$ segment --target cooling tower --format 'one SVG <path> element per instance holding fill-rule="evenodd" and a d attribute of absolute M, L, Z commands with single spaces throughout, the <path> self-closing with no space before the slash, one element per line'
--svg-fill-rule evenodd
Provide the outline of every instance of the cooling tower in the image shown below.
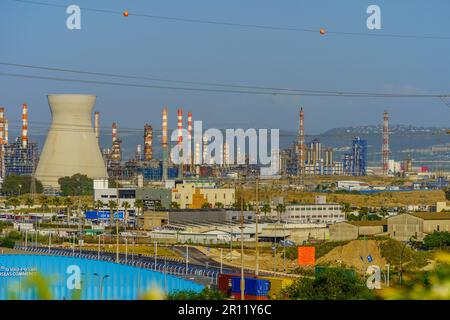
<path fill-rule="evenodd" d="M 77 173 L 84 174 L 91 178 L 107 178 L 107 171 L 92 126 L 92 110 L 97 96 L 91 95 L 65 94 L 57 94 L 55 95 L 48 95 L 48 99 L 52 118 L 52 122 L 36 171 L 36 178 L 42 182 L 44 186 L 50 186 L 55 188 L 59 188 L 58 178 L 66 176 L 71 176 Z"/>

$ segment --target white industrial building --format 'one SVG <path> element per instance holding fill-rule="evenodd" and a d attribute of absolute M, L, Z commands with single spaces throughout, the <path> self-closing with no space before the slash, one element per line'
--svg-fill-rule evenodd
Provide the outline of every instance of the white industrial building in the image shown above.
<path fill-rule="evenodd" d="M 102 209 L 108 209 L 108 204 L 110 200 L 117 201 L 118 199 L 118 210 L 124 210 L 123 203 L 127 201 L 130 205 L 127 212 L 133 212 L 135 208 L 136 190 L 135 188 L 108 188 L 108 179 L 99 179 L 94 181 L 94 202 L 102 201 L 104 205 Z"/>
<path fill-rule="evenodd" d="M 312 223 L 333 224 L 338 222 L 345 221 L 345 213 L 343 213 L 339 204 L 296 204 L 292 205 L 286 205 L 286 212 L 281 214 L 282 221 L 301 223 Z"/>

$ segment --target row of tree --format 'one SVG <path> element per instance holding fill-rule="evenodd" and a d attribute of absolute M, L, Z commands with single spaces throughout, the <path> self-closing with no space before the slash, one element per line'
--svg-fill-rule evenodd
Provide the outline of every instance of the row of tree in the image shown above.
<path fill-rule="evenodd" d="M 34 181 L 34 192 L 39 193 L 43 193 L 44 188 L 43 187 L 42 182 L 36 179 L 33 180 L 31 176 L 22 176 L 10 175 L 5 178 L 0 190 L 3 195 L 10 196 L 19 196 L 23 194 L 31 193 L 33 189 L 32 185 Z M 66 196 L 75 196 L 92 195 L 93 191 L 93 179 L 88 178 L 87 175 L 76 174 L 70 177 L 66 176 L 59 179 L 58 181 L 61 191 L 61 195 Z"/>

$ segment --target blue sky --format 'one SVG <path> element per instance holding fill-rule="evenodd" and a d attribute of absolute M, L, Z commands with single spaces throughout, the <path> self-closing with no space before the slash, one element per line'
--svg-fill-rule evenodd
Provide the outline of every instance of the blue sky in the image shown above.
<path fill-rule="evenodd" d="M 414 0 L 384 1 L 377 0 L 315 1 L 286 0 L 280 1 L 258 0 L 122 1 L 99 0 L 43 1 L 61 4 L 78 4 L 82 7 L 82 30 L 67 31 L 65 9 L 25 4 L 7 0 L 0 0 L 0 61 L 185 80 L 325 90 L 364 91 L 413 93 L 431 92 L 435 93 L 450 92 L 449 63 L 450 40 L 384 38 L 307 33 L 283 31 L 273 31 L 166 21 L 83 11 L 83 6 L 166 16 L 217 20 L 239 23 L 284 26 L 341 31 L 450 36 L 450 2 L 443 0 L 418 1 Z M 318 133 L 330 128 L 355 125 L 380 123 L 384 109 L 390 111 L 392 123 L 432 126 L 447 126 L 450 118 L 450 109 L 437 99 L 387 99 L 263 96 L 174 91 L 54 82 L 50 81 L 5 78 L 0 76 L 0 102 L 13 122 L 20 119 L 20 107 L 23 102 L 29 103 L 30 127 L 33 132 L 33 121 L 51 121 L 46 96 L 50 93 L 93 93 L 98 96 L 96 110 L 101 112 L 101 126 L 108 126 L 115 120 L 120 127 L 141 128 L 146 122 L 160 128 L 162 106 L 169 106 L 169 125 L 174 128 L 176 121 L 176 108 L 192 111 L 195 119 L 204 121 L 204 127 L 243 127 L 296 129 L 298 124 L 298 106 L 304 106 L 306 133 Z M 366 9 L 369 4 L 378 4 L 382 11 L 382 31 L 369 31 L 366 27 Z M 10 72 L 80 78 L 88 78 L 81 75 L 69 75 L 0 66 L 0 72 Z"/>

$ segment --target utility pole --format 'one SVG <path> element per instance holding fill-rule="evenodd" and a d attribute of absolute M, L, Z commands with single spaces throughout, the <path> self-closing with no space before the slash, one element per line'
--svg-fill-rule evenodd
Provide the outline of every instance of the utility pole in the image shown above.
<path fill-rule="evenodd" d="M 117 204 L 117 208 L 116 227 L 116 262 L 119 263 L 119 229 L 118 225 L 119 211 L 119 196 L 118 183 L 116 178 L 116 184 Z M 112 214 L 114 213 L 109 213 Z M 113 216 L 114 218 L 114 215 Z"/>
<path fill-rule="evenodd" d="M 241 227 L 240 225 L 241 233 L 241 279 L 240 283 L 241 295 L 241 300 L 245 300 L 245 288 L 244 267 L 244 252 L 243 235 L 244 223 L 243 202 L 243 184 L 241 181 Z"/>
<path fill-rule="evenodd" d="M 259 276 L 259 239 L 258 230 L 259 210 L 259 177 L 256 177 L 256 187 L 255 185 L 256 193 L 256 201 L 255 222 L 255 257 L 256 261 L 255 266 L 255 276 Z"/>

